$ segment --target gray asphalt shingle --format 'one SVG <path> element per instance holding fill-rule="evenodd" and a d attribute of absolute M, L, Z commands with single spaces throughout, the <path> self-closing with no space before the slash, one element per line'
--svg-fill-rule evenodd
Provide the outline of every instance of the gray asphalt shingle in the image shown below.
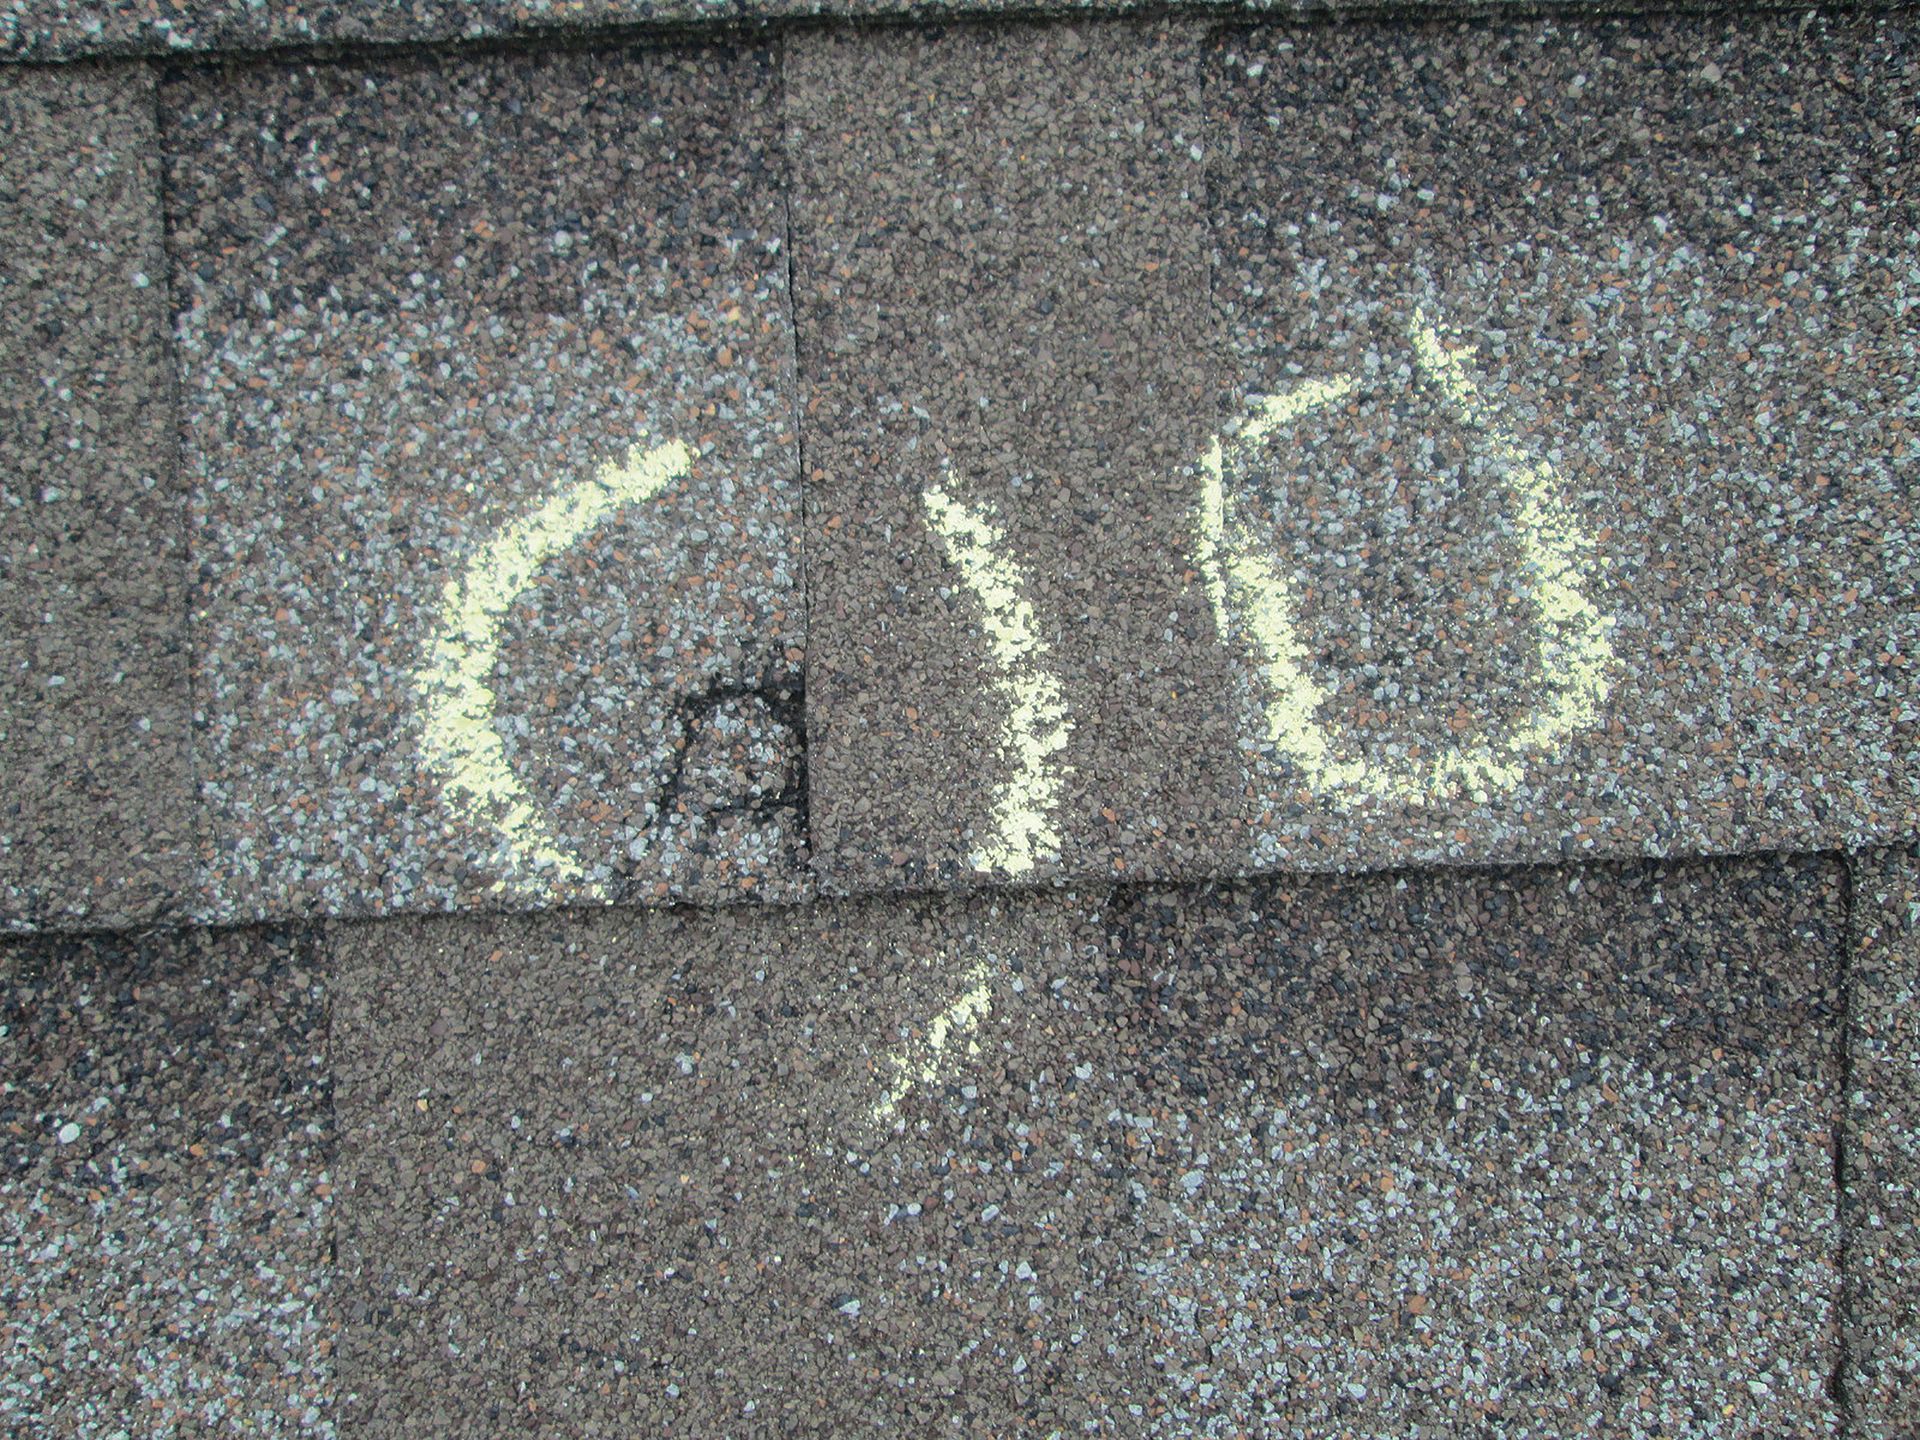
<path fill-rule="evenodd" d="M 1183 538 L 1199 453 L 1219 419 L 1203 250 L 1199 28 L 1091 25 L 869 34 L 827 32 L 794 40 L 788 57 L 797 295 L 809 507 L 813 817 L 822 881 L 844 890 L 1083 874 L 1217 871 L 1239 854 L 1240 774 L 1220 703 L 1228 678 Z"/>
<path fill-rule="evenodd" d="M 199 774 L 207 812 L 200 905 L 210 917 L 369 913 L 481 903 L 793 893 L 804 886 L 804 759 L 797 717 L 803 630 L 794 544 L 797 510 L 774 69 L 765 51 L 619 51 L 184 72 L 165 88 L 185 459 L 191 488 Z"/>
<path fill-rule="evenodd" d="M 342 1428 L 358 1436 L 509 1436 L 534 1423 L 564 1434 L 879 1435 L 1074 1430 L 1114 1371 L 1098 1288 L 1117 1273 L 1114 1090 L 1090 997 L 1099 974 L 1070 903 L 978 900 L 771 908 L 394 921 L 339 930 L 335 1040 L 341 1137 Z"/>
<path fill-rule="evenodd" d="M 1241 658 L 1239 710 L 1254 789 L 1255 866 L 1826 846 L 1905 834 L 1914 822 L 1920 563 L 1912 480 L 1920 455 L 1920 348 L 1912 324 L 1920 228 L 1913 150 L 1920 56 L 1897 20 L 1751 18 L 1227 31 L 1209 77 L 1209 199 L 1237 392 L 1293 410 L 1258 444 L 1229 445 L 1224 472 L 1229 643 Z"/>
<path fill-rule="evenodd" d="M 1271 882 L 1216 892 L 1135 892 L 1114 908 L 1112 960 L 1118 1028 L 1137 1047 L 1124 1102 L 1135 1126 L 1141 1233 L 1129 1245 L 1140 1281 L 1143 1343 L 1161 1377 L 1149 1396 L 1153 1435 L 1813 1436 L 1834 1434 L 1839 1246 L 1832 1152 L 1840 1107 L 1839 990 L 1846 925 L 1842 866 L 1829 860 L 1366 878 L 1320 885 Z"/>
<path fill-rule="evenodd" d="M 699 1434 L 1407 1434 L 1497 1424 L 1499 1434 L 1810 1435 L 1831 1433 L 1838 1247 L 1832 1144 L 1838 1114 L 1842 870 L 1833 861 L 1765 862 L 1307 882 L 1104 895 L 839 902 L 809 909 L 408 920 L 339 929 L 334 1040 L 340 1078 L 343 1425 L 364 1436 L 512 1434 L 535 1418 L 572 1435 L 640 1428 Z"/>
<path fill-rule="evenodd" d="M 1920 350 L 1908 325 L 1919 222 L 1908 154 L 1920 63 L 1894 21 L 1667 20 L 1567 25 L 1267 28 L 1218 36 L 1195 110 L 1194 27 L 1048 27 L 797 39 L 790 60 L 797 292 L 814 601 L 814 816 L 823 882 L 835 888 L 1252 871 L 1856 844 L 1908 833 L 1913 819 L 1917 581 L 1911 472 L 1920 459 Z M 1214 257 L 1208 306 L 1193 224 L 1203 196 Z"/>
<path fill-rule="evenodd" d="M 208 1435 L 331 1436 L 334 1326 L 327 1295 L 331 1272 L 331 1125 L 324 956 L 313 938 L 296 933 L 175 931 L 165 935 L 17 940 L 0 945 L 0 1428 L 18 1436 Z"/>
<path fill-rule="evenodd" d="M 164 285 L 152 81 L 144 69 L 75 67 L 53 70 L 0 69 L 0 302 L 8 316 L 0 347 L 0 743 L 6 754 L 6 795 L 0 801 L 0 927 L 126 925 L 176 913 L 190 873 L 192 807 L 188 749 L 183 530 L 165 338 Z"/>

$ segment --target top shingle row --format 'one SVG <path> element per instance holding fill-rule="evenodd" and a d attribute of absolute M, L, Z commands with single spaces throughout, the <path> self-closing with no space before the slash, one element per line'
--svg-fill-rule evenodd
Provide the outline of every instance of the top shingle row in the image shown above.
<path fill-rule="evenodd" d="M 371 45 L 400 45 L 511 37 L 537 38 L 606 28 L 739 28 L 810 19 L 938 21 L 966 17 L 1087 16 L 1177 12 L 1218 16 L 1517 15 L 1719 9 L 1754 11 L 1812 8 L 1803 0 L 1718 0 L 1449 0 L 374 0 L 370 3 L 263 3 L 259 0 L 0 0 L 0 60 L 55 61 L 75 58 Z"/>
<path fill-rule="evenodd" d="M 190 66 L 23 67 L 0 75 L 0 297 L 18 322 L 0 345 L 5 801 L 0 808 L 0 918 L 13 929 L 829 893 L 1871 843 L 1914 834 L 1919 218 L 1912 176 L 1920 60 L 1897 20 L 1643 18 L 1589 22 L 1222 28 L 1191 20 L 800 34 L 764 45 L 661 45 Z"/>

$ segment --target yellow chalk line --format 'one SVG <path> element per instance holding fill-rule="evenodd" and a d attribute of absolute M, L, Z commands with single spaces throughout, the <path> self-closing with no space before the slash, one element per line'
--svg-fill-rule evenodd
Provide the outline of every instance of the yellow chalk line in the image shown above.
<path fill-rule="evenodd" d="M 1259 653 L 1269 739 L 1305 772 L 1314 789 L 1340 802 L 1356 795 L 1410 801 L 1517 787 L 1524 757 L 1551 749 L 1596 720 L 1609 688 L 1606 672 L 1615 658 L 1608 635 L 1612 623 L 1581 592 L 1576 582 L 1594 547 L 1558 495 L 1558 478 L 1549 462 L 1526 454 L 1499 424 L 1465 365 L 1466 351 L 1449 350 L 1426 317 L 1416 316 L 1411 329 L 1417 364 L 1463 423 L 1485 434 L 1515 496 L 1519 557 L 1533 580 L 1530 597 L 1539 621 L 1539 656 L 1547 684 L 1540 700 L 1504 734 L 1446 749 L 1427 764 L 1340 756 L 1326 728 L 1315 718 L 1329 693 L 1308 675 L 1291 586 L 1244 525 L 1229 523 L 1225 468 L 1301 417 L 1342 400 L 1359 386 L 1352 375 L 1312 381 L 1262 403 L 1229 441 L 1215 440 L 1201 459 L 1202 484 L 1195 554 L 1222 637 L 1242 628 Z"/>
<path fill-rule="evenodd" d="M 1516 497 L 1520 555 L 1535 579 L 1531 602 L 1553 638 L 1542 643 L 1542 664 L 1549 676 L 1549 702 L 1507 741 L 1509 750 L 1542 751 L 1595 721 L 1610 687 L 1605 673 L 1615 659 L 1609 636 L 1611 622 L 1577 588 L 1581 565 L 1592 562 L 1594 546 L 1559 495 L 1559 479 L 1548 462 L 1528 455 L 1501 429 L 1464 362 L 1471 349 L 1448 350 L 1433 325 L 1419 318 L 1414 333 L 1416 356 L 1466 423 L 1485 431 L 1509 476 Z"/>
<path fill-rule="evenodd" d="M 1057 859 L 1061 840 L 1051 817 L 1058 801 L 1062 773 L 1051 758 L 1066 747 L 1071 726 L 1058 679 L 1040 662 L 1051 648 L 1034 632 L 1032 607 L 1020 594 L 1030 582 L 1006 553 L 1005 538 L 985 515 L 952 498 L 936 485 L 922 495 L 932 530 L 940 537 L 950 560 L 985 608 L 984 628 L 999 675 L 993 683 L 1009 704 L 1003 742 L 1013 761 L 1012 772 L 1001 785 L 994 807 L 995 835 L 971 860 L 977 869 L 998 869 L 1011 876 L 1029 872 L 1039 859 Z"/>
<path fill-rule="evenodd" d="M 975 1029 L 991 1008 L 991 964 L 981 960 L 964 977 L 969 988 L 928 1023 L 923 1041 L 916 1047 L 905 1047 L 886 1057 L 887 1066 L 899 1077 L 870 1111 L 874 1120 L 882 1125 L 891 1121 L 903 1101 L 916 1085 L 930 1083 L 937 1077 L 944 1054 L 952 1040 Z M 978 1042 L 968 1042 L 971 1053 L 978 1053 Z M 916 1048 L 920 1057 L 917 1064 L 912 1057 Z"/>
<path fill-rule="evenodd" d="M 1005 537 L 983 511 L 973 509 L 934 486 L 922 493 L 930 527 L 984 611 L 983 626 L 997 675 L 993 683 L 1009 707 L 1002 741 L 1014 764 L 995 799 L 993 838 L 971 858 L 975 867 L 1018 875 L 1059 854 L 1060 838 L 1052 819 L 1062 778 L 1053 757 L 1066 747 L 1070 726 L 1059 680 L 1041 662 L 1051 647 L 1035 633 L 1032 606 L 1021 594 L 1030 582 L 1007 552 Z M 888 1124 L 914 1086 L 933 1082 L 952 1042 L 977 1027 L 992 1005 L 991 963 L 981 960 L 963 976 L 964 993 L 928 1021 L 923 1038 L 884 1057 L 883 1064 L 896 1078 L 870 1111 L 874 1123 Z"/>
<path fill-rule="evenodd" d="M 584 880 L 583 866 L 558 848 L 553 834 L 509 764 L 504 745 L 492 722 L 499 702 L 488 682 L 497 658 L 502 620 L 520 595 L 531 586 L 538 571 L 624 507 L 650 498 L 689 469 L 692 454 L 676 439 L 648 449 L 635 445 L 622 460 L 605 462 L 588 478 L 562 489 L 530 513 L 514 521 L 478 549 L 443 591 L 437 624 L 415 681 L 423 700 L 424 744 L 429 760 L 443 777 L 443 794 L 485 811 L 512 854 L 523 863 L 568 881 Z M 603 886 L 587 885 L 588 895 L 605 899 Z"/>

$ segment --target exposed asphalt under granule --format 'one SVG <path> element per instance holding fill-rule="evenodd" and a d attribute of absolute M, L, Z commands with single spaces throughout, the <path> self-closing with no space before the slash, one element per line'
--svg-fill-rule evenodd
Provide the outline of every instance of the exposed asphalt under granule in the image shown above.
<path fill-rule="evenodd" d="M 1173 1436 L 1804 1436 L 1833 1434 L 1838 1260 L 1832 1154 L 1838 1097 L 1836 986 L 1845 912 L 1837 863 L 1788 862 L 1263 886 L 1210 894 L 1138 894 L 1119 909 L 1112 968 L 1137 1054 L 1128 1102 L 1142 1234 L 1137 1244 L 1145 1345 L 1159 1383 L 1142 1386 L 1149 1434 Z"/>
<path fill-rule="evenodd" d="M 185 71 L 163 91 L 192 534 L 199 769 L 207 818 L 201 908 L 220 917 L 791 893 L 802 886 L 805 782 L 795 492 L 774 67 L 763 50 L 622 50 Z"/>
<path fill-rule="evenodd" d="M 792 40 L 787 59 L 812 613 L 810 705 L 816 859 L 826 886 L 849 889 L 1051 876 L 1215 871 L 1242 851 L 1239 760 L 1221 703 L 1228 677 L 1185 541 L 1196 459 L 1216 424 L 1217 378 L 1204 271 L 1198 26 L 1066 26 L 812 34 Z"/>
<path fill-rule="evenodd" d="M 165 936 L 18 941 L 0 948 L 0 1429 L 19 1435 L 92 1437 L 197 1435 L 331 1436 L 333 1326 L 325 1305 L 331 1259 L 328 1084 L 325 1005 L 318 948 L 290 932 L 183 932 Z"/>
<path fill-rule="evenodd" d="M 0 751 L 6 755 L 6 793 L 0 800 L 0 928 L 141 923 L 173 909 L 188 880 L 191 854 L 183 531 L 174 461 L 152 83 L 145 70 L 80 66 L 54 71 L 0 70 L 0 400 Z"/>
<path fill-rule="evenodd" d="M 1914 818 L 1916 563 L 1913 475 L 1920 458 L 1920 343 L 1911 324 L 1920 223 L 1914 148 L 1920 57 L 1901 18 L 1667 18 L 1569 24 L 1276 28 L 1222 33 L 1208 73 L 1207 191 L 1218 270 L 1212 286 L 1230 337 L 1242 416 L 1265 432 L 1225 452 L 1220 596 L 1240 674 L 1236 708 L 1253 793 L 1256 867 L 1812 847 L 1909 834 Z"/>
<path fill-rule="evenodd" d="M 390 922 L 337 929 L 343 1427 L 364 1436 L 671 1433 L 709 1436 L 893 1434 L 1812 1435 L 1833 1433 L 1839 1255 L 1832 1150 L 1839 1103 L 1838 957 L 1846 923 L 1838 864 L 1742 862 L 1064 896 Z"/>
<path fill-rule="evenodd" d="M 1849 959 L 1848 1089 L 1843 1159 L 1846 1268 L 1847 1371 L 1843 1377 L 1851 1431 L 1866 1440 L 1894 1440 L 1920 1433 L 1920 1017 L 1920 863 L 1910 851 L 1885 850 L 1856 856 L 1852 868 L 1854 923 Z"/>

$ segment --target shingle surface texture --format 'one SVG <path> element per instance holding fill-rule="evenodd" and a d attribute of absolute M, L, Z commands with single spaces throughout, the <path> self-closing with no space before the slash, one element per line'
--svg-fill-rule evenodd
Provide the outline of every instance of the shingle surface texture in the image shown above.
<path fill-rule="evenodd" d="M 931 22 L 1043 15 L 1112 17 L 1167 8 L 1137 0 L 356 0 L 292 0 L 272 5 L 240 0 L 0 0 L 0 61 L 61 59 L 91 54 L 177 55 L 192 52 L 348 45 L 387 45 L 497 38 L 563 39 L 613 27 L 655 29 L 671 34 L 694 28 L 736 27 L 750 30 L 816 19 Z M 1303 16 L 1531 13 L 1541 7 L 1531 0 L 1193 0 L 1175 7 L 1197 15 Z M 1628 0 L 1606 8 L 1671 8 L 1654 0 Z M 1576 13 L 1597 8 L 1581 0 L 1560 7 Z M 1733 7 L 1764 13 L 1770 5 Z"/>
<path fill-rule="evenodd" d="M 211 918 L 443 908 L 503 894 L 551 900 L 789 892 L 802 883 L 797 712 L 802 625 L 792 544 L 796 510 L 774 71 L 766 51 L 616 51 L 190 72 L 165 88 L 185 462 L 191 493 L 200 772 L 206 813 L 200 904 Z M 544 546 L 514 542 L 582 496 L 603 495 L 602 469 L 672 441 L 685 455 L 667 484 Z M 525 573 L 487 595 L 496 612 L 481 644 L 474 598 L 517 563 Z M 479 712 L 450 698 L 446 671 L 468 666 Z"/>
<path fill-rule="evenodd" d="M 1239 775 L 1220 703 L 1228 677 L 1184 548 L 1193 456 L 1205 442 L 1216 394 L 1203 247 L 1199 30 L 1177 27 L 1065 27 L 806 38 L 790 54 L 796 281 L 806 413 L 813 634 L 814 816 L 822 873 L 838 888 L 955 882 L 982 870 L 1024 878 L 1123 862 L 1158 870 L 1217 868 L 1236 859 Z M 995 631 L 1007 622 L 984 602 L 934 523 L 958 506 L 990 528 L 1035 649 L 1010 675 L 995 651 Z M 1023 768 L 1009 681 L 1052 685 L 1045 756 Z M 1003 808 L 1031 813 L 1039 833 L 996 857 Z"/>
<path fill-rule="evenodd" d="M 333 1375 L 331 1130 L 324 957 L 310 937 L 284 932 L 174 932 L 166 937 L 10 940 L 0 952 L 0 1337 L 0 1422 L 14 1435 L 239 1434 L 293 1437 L 332 1434 Z"/>
<path fill-rule="evenodd" d="M 6 753 L 6 795 L 0 802 L 0 916 L 7 928 L 135 922 L 177 909 L 188 883 L 194 813 L 189 779 L 184 534 L 166 360 L 165 281 L 151 77 L 137 69 L 74 68 L 48 71 L 0 70 L 0 299 L 8 317 L 0 348 L 0 748 Z"/>
<path fill-rule="evenodd" d="M 1838 1250 L 1832 1147 L 1839 1097 L 1838 954 L 1845 930 L 1839 865 L 1796 863 L 1395 878 L 1007 901 L 853 901 L 813 909 L 402 922 L 341 931 L 334 1038 L 340 1076 L 343 1425 L 361 1434 L 508 1434 L 532 1412 L 577 1435 L 626 1426 L 699 1434 L 1100 1433 L 1400 1433 L 1497 1423 L 1500 1434 L 1815 1435 L 1831 1433 Z"/>
<path fill-rule="evenodd" d="M 1544 482 L 1548 525 L 1580 543 L 1565 556 L 1575 591 L 1606 624 L 1605 700 L 1557 744 L 1524 751 L 1521 778 L 1406 813 L 1359 796 L 1344 828 L 1328 824 L 1300 783 L 1300 757 L 1258 730 L 1273 686 L 1247 681 L 1256 857 L 1297 861 L 1384 850 L 1408 856 L 1818 846 L 1906 825 L 1914 788 L 1915 411 L 1920 345 L 1903 318 L 1913 303 L 1916 210 L 1911 125 L 1920 61 L 1897 23 L 1714 19 L 1555 26 L 1271 30 L 1221 37 L 1212 60 L 1209 184 L 1219 305 L 1240 395 L 1271 395 L 1351 375 L 1353 392 L 1292 424 L 1226 476 L 1229 507 L 1271 543 L 1290 585 L 1306 676 L 1327 694 L 1315 717 L 1345 758 L 1436 760 L 1451 745 L 1526 735 L 1576 664 L 1577 627 L 1553 624 L 1552 568 L 1529 554 L 1528 467 Z M 1430 325 L 1480 396 L 1476 407 L 1457 402 L 1418 342 Z"/>
<path fill-rule="evenodd" d="M 1910 851 L 1884 850 L 1862 856 L 1853 870 L 1854 932 L 1848 975 L 1850 999 L 1847 1129 L 1843 1153 L 1845 1242 L 1849 1261 L 1846 1300 L 1849 1343 L 1845 1383 L 1859 1434 L 1877 1439 L 1912 1434 L 1920 1425 L 1920 1205 L 1920 1027 L 1914 1014 L 1920 999 L 1920 864 Z"/>
<path fill-rule="evenodd" d="M 319 5 L 0 2 L 0 931 L 0 1408 L 0 1431 L 37 1436 L 690 1437 L 1911 1437 L 1920 1432 L 1916 810 L 1920 419 L 1920 64 L 1911 9 L 1717 13 L 1288 10 L 823 0 Z"/>

